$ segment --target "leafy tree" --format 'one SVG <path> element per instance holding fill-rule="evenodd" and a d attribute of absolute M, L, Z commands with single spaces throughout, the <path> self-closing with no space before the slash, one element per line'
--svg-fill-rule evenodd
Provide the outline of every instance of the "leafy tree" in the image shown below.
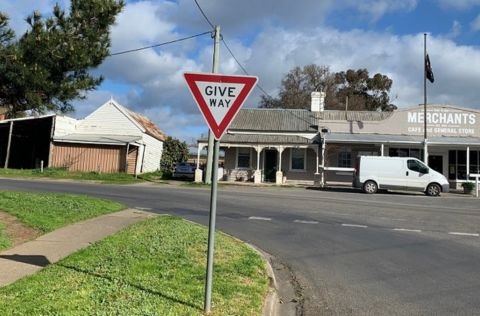
<path fill-rule="evenodd" d="M 0 106 L 8 109 L 7 115 L 12 118 L 26 111 L 32 111 L 38 113 L 44 113 L 50 111 L 66 113 L 74 110 L 70 101 L 85 98 L 85 92 L 95 89 L 103 80 L 102 76 L 97 77 L 91 74 L 90 70 L 100 65 L 109 54 L 110 40 L 109 30 L 115 21 L 115 17 L 125 5 L 123 0 L 72 0 L 70 10 L 67 14 L 59 5 L 55 5 L 52 16 L 45 18 L 37 11 L 25 19 L 29 25 L 29 30 L 18 39 L 8 25 L 8 17 L 0 12 Z"/>
<path fill-rule="evenodd" d="M 344 110 L 347 97 L 348 99 L 348 110 L 375 110 L 390 111 L 396 109 L 396 106 L 390 103 L 390 98 L 388 94 L 392 85 L 392 80 L 386 76 L 378 73 L 371 77 L 366 69 L 348 70 L 346 72 L 330 73 L 328 66 L 320 66 L 312 64 L 302 67 L 295 67 L 282 79 L 280 92 L 278 98 L 273 98 L 266 96 L 261 96 L 260 107 L 267 108 L 289 108 L 310 109 L 310 94 L 314 91 L 326 91 L 325 108 L 333 110 Z"/>
<path fill-rule="evenodd" d="M 163 149 L 162 156 L 160 164 L 160 168 L 163 176 L 167 178 L 171 177 L 173 168 L 175 164 L 187 160 L 189 151 L 186 142 L 181 142 L 180 140 L 172 138 L 173 137 L 168 136 L 165 141 L 163 145 Z"/>
<path fill-rule="evenodd" d="M 331 88 L 333 83 L 334 78 L 327 66 L 320 66 L 312 64 L 311 65 L 307 65 L 302 68 L 298 67 L 293 68 L 281 81 L 281 89 L 279 94 L 279 98 L 273 98 L 263 95 L 261 96 L 260 107 L 267 108 L 305 108 L 310 105 L 310 94 L 314 91 L 325 91 Z"/>

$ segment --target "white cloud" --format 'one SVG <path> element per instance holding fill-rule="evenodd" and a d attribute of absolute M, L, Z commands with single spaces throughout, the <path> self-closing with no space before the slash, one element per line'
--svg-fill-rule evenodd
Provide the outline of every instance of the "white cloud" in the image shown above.
<path fill-rule="evenodd" d="M 471 29 L 476 32 L 479 31 L 480 31 L 480 15 L 478 15 L 471 23 Z"/>
<path fill-rule="evenodd" d="M 480 6 L 480 0 L 437 0 L 440 5 L 445 8 L 451 8 L 459 10 L 464 10 L 472 8 L 476 6 Z"/>
<path fill-rule="evenodd" d="M 362 1 L 352 0 L 347 0 L 347 5 L 352 7 L 356 9 L 362 13 L 366 13 L 371 16 L 375 20 L 377 20 L 386 14 L 397 11 L 410 11 L 416 8 L 418 0 L 406 0 L 402 1 L 394 0 L 366 0 Z"/>
<path fill-rule="evenodd" d="M 450 30 L 446 35 L 446 37 L 452 39 L 457 37 L 461 34 L 462 26 L 460 22 L 456 20 L 454 20 L 452 24 L 452 26 Z"/>

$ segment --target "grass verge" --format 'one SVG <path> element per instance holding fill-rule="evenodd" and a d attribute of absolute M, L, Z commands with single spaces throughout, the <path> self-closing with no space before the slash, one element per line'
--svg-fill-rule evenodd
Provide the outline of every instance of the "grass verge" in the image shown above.
<path fill-rule="evenodd" d="M 49 266 L 37 274 L 23 279 L 0 290 L 0 315 L 188 315 L 203 315 L 203 301 L 206 258 L 207 228 L 175 217 L 161 216 L 154 219 L 135 224 L 125 230 L 74 254 L 56 264 Z M 242 243 L 223 234 L 217 232 L 212 301 L 212 315 L 260 315 L 264 297 L 268 289 L 268 281 L 263 260 L 252 250 Z"/>
<path fill-rule="evenodd" d="M 44 233 L 52 231 L 65 225 L 104 214 L 114 212 L 125 208 L 122 204 L 96 198 L 78 195 L 55 193 L 29 193 L 4 191 L 0 193 L 0 209 L 16 217 L 23 223 Z"/>
<path fill-rule="evenodd" d="M 68 171 L 64 169 L 56 168 L 45 168 L 42 173 L 39 169 L 0 169 L 0 176 L 5 177 L 14 177 L 37 178 L 69 179 L 79 180 L 96 181 L 104 183 L 127 184 L 142 182 L 144 181 L 126 173 L 108 173 L 86 172 L 78 172 Z"/>
<path fill-rule="evenodd" d="M 7 248 L 11 246 L 11 242 L 7 235 L 5 231 L 5 225 L 1 223 L 0 224 L 0 250 L 6 249 Z"/>

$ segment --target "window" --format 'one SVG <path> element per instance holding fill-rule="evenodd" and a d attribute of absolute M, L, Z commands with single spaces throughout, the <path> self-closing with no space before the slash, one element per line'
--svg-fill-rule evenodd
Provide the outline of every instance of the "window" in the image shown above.
<path fill-rule="evenodd" d="M 466 161 L 467 155 L 465 150 L 449 150 L 449 180 L 467 180 L 467 170 Z M 469 173 L 478 173 L 480 166 L 480 151 L 470 151 L 469 162 L 470 168 Z"/>
<path fill-rule="evenodd" d="M 428 169 L 427 167 L 418 161 L 416 160 L 407 160 L 407 163 L 408 169 L 421 173 L 427 173 Z"/>
<path fill-rule="evenodd" d="M 479 173 L 479 164 L 478 157 L 479 152 L 475 151 L 470 151 L 470 161 L 469 159 L 470 167 L 470 174 L 475 174 Z"/>
<path fill-rule="evenodd" d="M 390 148 L 389 151 L 389 156 L 392 157 L 412 157 L 416 158 L 420 160 L 423 160 L 423 150 L 421 149 L 400 148 L 399 148 Z"/>
<path fill-rule="evenodd" d="M 243 148 L 239 147 L 241 148 L 237 148 L 237 168 L 250 168 L 250 148 Z"/>
<path fill-rule="evenodd" d="M 338 167 L 344 167 L 348 168 L 352 166 L 351 156 L 351 152 L 339 152 L 338 157 Z"/>
<path fill-rule="evenodd" d="M 305 149 L 297 148 L 292 148 L 291 151 L 291 170 L 305 170 Z"/>

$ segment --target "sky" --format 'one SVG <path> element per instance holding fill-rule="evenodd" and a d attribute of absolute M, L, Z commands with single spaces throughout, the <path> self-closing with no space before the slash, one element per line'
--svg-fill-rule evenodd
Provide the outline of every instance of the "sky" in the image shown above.
<path fill-rule="evenodd" d="M 423 63 L 424 33 L 427 33 L 427 49 L 435 77 L 435 83 L 428 83 L 428 103 L 445 104 L 480 110 L 479 90 L 480 72 L 480 0 L 303 0 L 289 1 L 267 0 L 196 0 L 212 24 L 220 26 L 223 39 L 233 53 L 233 58 L 224 45 L 220 45 L 220 73 L 245 75 L 237 60 L 250 75 L 259 76 L 258 85 L 271 96 L 277 96 L 282 78 L 294 67 L 315 64 L 329 66 L 332 72 L 366 68 L 370 74 L 382 73 L 394 80 L 390 95 L 392 102 L 400 108 L 416 106 L 423 103 Z M 99 68 L 91 72 L 105 76 L 103 84 L 88 94 L 85 100 L 73 102 L 77 111 L 69 115 L 81 119 L 112 98 L 130 109 L 147 116 L 168 135 L 193 144 L 208 129 L 183 79 L 183 72 L 212 72 L 213 40 L 210 33 L 187 40 L 154 48 L 107 58 Z M 193 0 L 157 1 L 129 0 L 111 30 L 112 53 L 158 44 L 210 31 L 211 27 Z M 7 13 L 11 20 L 11 25 L 20 36 L 28 29 L 24 19 L 35 9 L 46 15 L 51 13 L 55 1 L 65 8 L 69 7 L 69 0 L 1 0 L 0 11 Z M 243 107 L 258 107 L 262 91 L 256 87 Z"/>

